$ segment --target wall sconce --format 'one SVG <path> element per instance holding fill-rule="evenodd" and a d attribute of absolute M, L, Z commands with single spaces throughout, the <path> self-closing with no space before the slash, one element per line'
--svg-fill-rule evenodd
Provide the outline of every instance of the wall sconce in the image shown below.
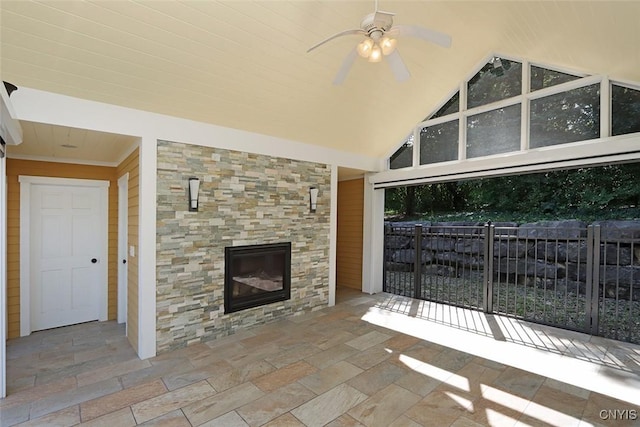
<path fill-rule="evenodd" d="M 190 177 L 188 183 L 189 183 L 188 188 L 189 207 L 189 211 L 195 212 L 198 211 L 198 206 L 199 186 L 200 182 L 198 178 Z"/>
<path fill-rule="evenodd" d="M 310 187 L 309 191 L 310 197 L 310 212 L 315 214 L 317 206 L 317 201 L 319 190 L 317 187 Z"/>

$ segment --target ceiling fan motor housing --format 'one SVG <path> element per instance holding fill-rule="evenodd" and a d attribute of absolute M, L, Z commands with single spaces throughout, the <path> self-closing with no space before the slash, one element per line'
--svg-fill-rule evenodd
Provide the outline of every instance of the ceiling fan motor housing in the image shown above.
<path fill-rule="evenodd" d="M 362 30 L 366 32 L 369 36 L 378 31 L 381 35 L 392 27 L 393 23 L 393 15 L 388 13 L 382 12 L 375 12 L 369 14 L 363 18 L 360 26 Z"/>

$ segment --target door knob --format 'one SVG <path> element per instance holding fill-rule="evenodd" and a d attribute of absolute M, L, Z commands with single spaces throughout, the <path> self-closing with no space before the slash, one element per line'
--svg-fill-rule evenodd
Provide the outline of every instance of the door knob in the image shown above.
<path fill-rule="evenodd" d="M 93 264 L 97 263 L 98 259 L 97 261 L 97 258 L 92 258 L 91 261 L 91 263 L 95 263 Z"/>
<path fill-rule="evenodd" d="M 123 264 L 126 264 L 127 262 L 126 258 L 125 260 L 124 258 L 122 261 Z"/>

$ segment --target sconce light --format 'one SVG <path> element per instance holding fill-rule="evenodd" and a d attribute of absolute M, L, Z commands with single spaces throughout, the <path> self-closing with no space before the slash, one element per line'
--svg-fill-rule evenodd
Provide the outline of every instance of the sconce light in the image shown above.
<path fill-rule="evenodd" d="M 315 214 L 317 206 L 317 201 L 319 190 L 317 187 L 310 187 L 309 191 L 310 197 L 310 212 Z"/>
<path fill-rule="evenodd" d="M 189 211 L 194 211 L 192 212 L 198 211 L 198 206 L 199 186 L 200 182 L 198 178 L 192 177 L 188 180 L 189 184 L 188 187 L 189 207 Z"/>

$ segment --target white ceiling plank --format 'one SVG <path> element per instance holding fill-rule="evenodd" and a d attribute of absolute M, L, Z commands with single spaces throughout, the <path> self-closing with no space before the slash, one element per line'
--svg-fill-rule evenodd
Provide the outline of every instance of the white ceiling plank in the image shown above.
<path fill-rule="evenodd" d="M 398 49 L 412 76 L 406 83 L 396 83 L 386 64 L 371 64 L 359 57 L 341 87 L 330 85 L 345 55 L 359 42 L 358 37 L 338 38 L 307 55 L 308 47 L 337 32 L 358 27 L 362 18 L 374 9 L 374 0 L 334 1 L 315 0 L 129 1 L 46 1 L 2 0 L 0 39 L 3 79 L 22 86 L 216 124 L 371 156 L 382 156 L 400 141 L 415 124 L 435 109 L 482 59 L 493 52 L 563 68 L 607 75 L 614 79 L 640 82 L 640 2 L 510 1 L 379 1 L 380 9 L 395 12 L 394 22 L 405 25 L 419 25 L 450 34 L 454 40 L 450 50 L 409 38 L 398 39 Z"/>

